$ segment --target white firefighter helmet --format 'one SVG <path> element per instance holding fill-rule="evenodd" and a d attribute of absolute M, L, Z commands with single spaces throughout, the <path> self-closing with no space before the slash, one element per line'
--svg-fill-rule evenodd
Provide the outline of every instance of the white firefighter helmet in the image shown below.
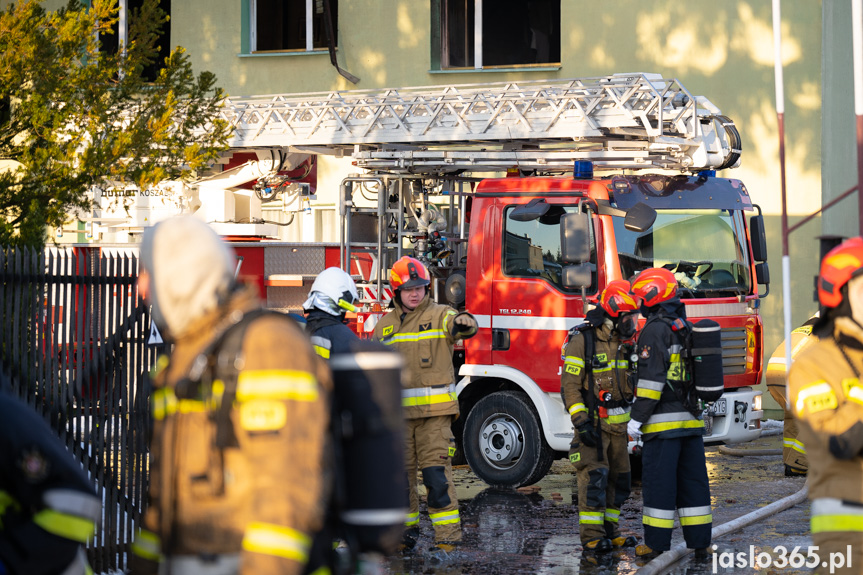
<path fill-rule="evenodd" d="M 354 281 L 346 272 L 337 267 L 331 267 L 326 269 L 318 275 L 312 285 L 308 298 L 303 305 L 303 310 L 310 311 L 316 308 L 338 317 L 346 311 L 356 312 L 357 308 L 352 304 L 360 298 Z"/>

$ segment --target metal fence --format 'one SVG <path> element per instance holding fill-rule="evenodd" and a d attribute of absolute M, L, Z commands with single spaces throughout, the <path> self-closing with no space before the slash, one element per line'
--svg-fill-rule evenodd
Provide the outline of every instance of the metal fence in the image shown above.
<path fill-rule="evenodd" d="M 158 349 L 148 344 L 150 320 L 147 309 L 137 297 L 137 259 L 131 252 L 107 254 L 97 248 L 46 249 L 0 248 L 0 378 L 3 386 L 22 398 L 46 419 L 76 459 L 80 461 L 104 501 L 100 528 L 88 545 L 88 555 L 95 573 L 124 569 L 127 552 L 145 504 L 147 481 L 147 439 L 149 431 L 149 412 L 145 376 L 155 362 Z"/>

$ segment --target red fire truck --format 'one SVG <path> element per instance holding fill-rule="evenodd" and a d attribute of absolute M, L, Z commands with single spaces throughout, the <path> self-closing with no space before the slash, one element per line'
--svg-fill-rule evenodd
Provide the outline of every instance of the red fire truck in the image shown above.
<path fill-rule="evenodd" d="M 745 212 L 754 208 L 743 183 L 702 174 L 698 176 L 617 176 L 602 178 L 512 178 L 483 180 L 477 187 L 473 201 L 464 286 L 466 308 L 479 319 L 480 332 L 467 342 L 457 390 L 461 409 L 458 432 L 467 461 L 478 476 L 491 485 L 529 485 L 543 477 L 555 457 L 567 451 L 574 432 L 560 397 L 561 349 L 567 331 L 583 319 L 585 299 L 593 299 L 610 280 L 629 279 L 646 267 L 666 267 L 675 273 L 689 318 L 711 317 L 721 324 L 726 393 L 705 414 L 708 441 L 734 443 L 754 439 L 760 435 L 760 391 L 754 391 L 762 372 L 762 322 L 759 313 L 758 283 L 767 283 L 762 216 L 750 216 L 748 228 Z M 655 223 L 643 219 L 646 213 L 655 210 Z"/>

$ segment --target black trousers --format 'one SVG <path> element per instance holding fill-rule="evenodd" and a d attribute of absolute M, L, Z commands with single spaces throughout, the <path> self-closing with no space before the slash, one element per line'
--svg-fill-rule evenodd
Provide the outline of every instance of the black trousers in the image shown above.
<path fill-rule="evenodd" d="M 677 515 L 688 548 L 698 549 L 710 546 L 711 541 L 712 519 L 709 485 L 702 436 L 687 436 L 667 439 L 654 438 L 644 442 L 642 483 L 644 540 L 646 545 L 655 551 L 666 551 L 670 549 L 675 517 Z"/>

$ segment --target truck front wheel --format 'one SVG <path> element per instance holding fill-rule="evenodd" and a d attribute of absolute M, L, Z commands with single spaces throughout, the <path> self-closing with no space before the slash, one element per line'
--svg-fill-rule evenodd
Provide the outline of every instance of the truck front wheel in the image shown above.
<path fill-rule="evenodd" d="M 500 391 L 479 400 L 470 411 L 465 422 L 463 437 L 464 454 L 469 465 L 475 474 L 492 487 L 519 487 L 534 484 L 547 474 L 555 455 L 543 437 L 538 415 L 526 394 L 514 391 Z"/>

